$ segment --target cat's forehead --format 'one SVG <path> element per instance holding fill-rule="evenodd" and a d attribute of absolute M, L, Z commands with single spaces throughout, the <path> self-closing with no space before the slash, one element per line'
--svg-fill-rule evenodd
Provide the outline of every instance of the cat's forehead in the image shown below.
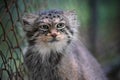
<path fill-rule="evenodd" d="M 50 23 L 56 23 L 61 22 L 61 21 L 65 23 L 66 19 L 65 21 L 65 18 L 63 14 L 63 11 L 49 10 L 51 11 L 47 11 L 39 12 L 39 18 L 37 20 L 38 24 L 39 22 Z"/>
<path fill-rule="evenodd" d="M 58 16 L 63 15 L 63 11 L 57 10 L 50 10 L 48 11 L 43 11 L 39 12 L 39 16 L 41 16 L 42 18 L 42 16 L 55 17 L 60 17 Z"/>

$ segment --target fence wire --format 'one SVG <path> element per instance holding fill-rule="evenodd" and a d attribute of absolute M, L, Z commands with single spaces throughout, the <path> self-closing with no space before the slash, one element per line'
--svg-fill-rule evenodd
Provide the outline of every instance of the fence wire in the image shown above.
<path fill-rule="evenodd" d="M 24 80 L 24 76 L 25 72 L 23 64 L 23 57 L 22 44 L 24 40 L 23 36 L 22 38 L 21 36 L 22 32 L 21 34 L 20 29 L 21 25 L 22 27 L 21 22 L 21 18 L 26 11 L 26 10 L 29 6 L 30 4 L 30 0 L 0 0 L 0 80 Z"/>

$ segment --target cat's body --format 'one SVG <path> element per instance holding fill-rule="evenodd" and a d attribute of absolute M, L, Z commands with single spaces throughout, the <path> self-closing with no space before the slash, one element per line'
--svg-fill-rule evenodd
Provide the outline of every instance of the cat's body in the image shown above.
<path fill-rule="evenodd" d="M 24 59 L 30 75 L 30 78 L 33 80 L 106 80 L 105 76 L 100 67 L 100 66 L 94 58 L 85 48 L 82 43 L 78 40 L 77 33 L 77 28 L 79 25 L 74 12 L 67 12 L 52 10 L 50 11 L 42 12 L 38 14 L 33 15 L 33 14 L 28 15 L 23 18 L 23 20 L 25 25 L 24 29 L 27 33 L 26 34 L 28 41 L 29 45 L 26 53 Z"/>

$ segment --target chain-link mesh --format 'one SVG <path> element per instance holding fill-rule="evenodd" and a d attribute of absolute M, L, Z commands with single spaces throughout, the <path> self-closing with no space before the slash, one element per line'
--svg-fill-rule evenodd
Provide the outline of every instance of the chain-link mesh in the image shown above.
<path fill-rule="evenodd" d="M 26 11 L 26 10 L 29 6 L 30 4 L 30 0 L 29 1 L 27 0 L 0 0 L 0 80 L 24 80 L 24 75 L 25 73 L 23 63 L 23 52 L 21 46 L 22 48 L 22 44 L 24 40 L 24 38 L 20 36 L 22 35 L 22 34 L 20 30 L 22 25 L 21 24 L 21 18 Z"/>

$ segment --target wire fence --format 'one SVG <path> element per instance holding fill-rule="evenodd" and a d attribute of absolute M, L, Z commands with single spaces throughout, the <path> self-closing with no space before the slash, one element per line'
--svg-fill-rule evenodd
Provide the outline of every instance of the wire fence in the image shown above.
<path fill-rule="evenodd" d="M 21 34 L 20 30 L 21 25 L 22 27 L 21 22 L 21 18 L 23 15 L 27 10 L 26 10 L 29 6 L 31 1 L 29 0 L 0 0 L 0 80 L 24 80 L 24 76 L 25 72 L 23 64 L 23 56 L 22 43 L 24 42 L 24 38 L 22 37 L 21 36 L 22 32 Z"/>

